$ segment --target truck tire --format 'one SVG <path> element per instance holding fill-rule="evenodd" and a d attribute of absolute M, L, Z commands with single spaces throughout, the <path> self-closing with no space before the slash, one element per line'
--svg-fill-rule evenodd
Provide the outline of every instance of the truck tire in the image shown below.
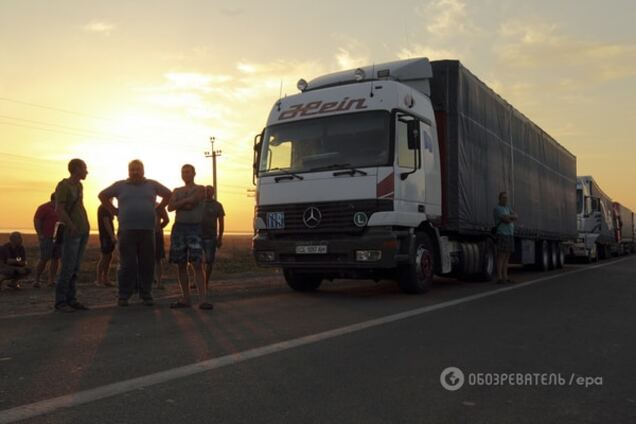
<path fill-rule="evenodd" d="M 554 269 L 558 268 L 558 243 L 553 241 L 549 242 L 550 254 L 550 262 L 549 267 L 550 269 Z"/>
<path fill-rule="evenodd" d="M 432 242 L 427 234 L 421 233 L 416 235 L 413 263 L 400 266 L 397 270 L 397 278 L 398 284 L 402 292 L 410 294 L 420 294 L 429 291 L 432 285 L 435 266 L 434 259 L 435 257 Z"/>
<path fill-rule="evenodd" d="M 597 245 L 597 260 L 602 260 L 606 259 L 606 251 L 605 246 L 598 244 Z"/>
<path fill-rule="evenodd" d="M 560 242 L 556 242 L 555 244 L 557 251 L 557 263 L 556 268 L 561 269 L 564 267 L 565 263 L 565 253 L 562 247 Z"/>
<path fill-rule="evenodd" d="M 549 243 L 544 240 L 537 243 L 537 249 L 535 257 L 536 259 L 535 263 L 536 269 L 544 272 L 549 270 L 550 266 L 550 252 Z"/>
<path fill-rule="evenodd" d="M 476 279 L 481 282 L 488 282 L 492 281 L 495 276 L 496 270 L 496 259 L 495 244 L 491 239 L 487 239 L 479 245 L 480 249 L 480 271 L 476 275 Z"/>
<path fill-rule="evenodd" d="M 303 292 L 309 292 L 314 291 L 318 289 L 322 282 L 322 276 L 315 274 L 300 274 L 295 272 L 291 269 L 283 269 L 284 277 L 289 287 L 296 291 Z"/>

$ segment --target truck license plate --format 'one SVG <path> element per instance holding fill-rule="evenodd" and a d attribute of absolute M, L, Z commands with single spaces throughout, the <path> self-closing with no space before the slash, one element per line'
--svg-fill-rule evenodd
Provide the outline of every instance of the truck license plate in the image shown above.
<path fill-rule="evenodd" d="M 296 254 L 326 254 L 327 252 L 327 246 L 325 245 L 298 245 L 300 246 L 296 246 Z"/>

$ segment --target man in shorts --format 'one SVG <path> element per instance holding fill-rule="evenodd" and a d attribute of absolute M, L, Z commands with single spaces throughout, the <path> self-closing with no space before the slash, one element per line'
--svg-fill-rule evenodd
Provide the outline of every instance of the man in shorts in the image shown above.
<path fill-rule="evenodd" d="M 497 253 L 497 284 L 512 283 L 508 276 L 508 264 L 510 256 L 514 251 L 515 246 L 514 233 L 514 222 L 519 218 L 507 204 L 508 198 L 506 191 L 499 194 L 499 202 L 493 212 L 495 224 L 496 245 Z"/>
<path fill-rule="evenodd" d="M 175 189 L 168 205 L 168 211 L 176 211 L 175 220 L 171 233 L 170 262 L 178 265 L 179 281 L 182 293 L 182 298 L 171 304 L 171 308 L 191 308 L 191 303 L 188 270 L 188 264 L 191 264 L 195 272 L 195 279 L 199 294 L 199 308 L 209 310 L 213 308 L 212 304 L 207 301 L 207 294 L 202 265 L 202 234 L 201 225 L 203 210 L 203 202 L 205 195 L 205 187 L 194 184 L 195 169 L 191 164 L 185 164 L 181 170 L 181 175 L 185 185 Z"/>
<path fill-rule="evenodd" d="M 100 247 L 100 258 L 97 264 L 96 277 L 95 285 L 99 287 L 113 287 L 114 285 L 110 280 L 109 273 L 113 254 L 117 241 L 114 229 L 114 214 L 104 206 L 100 205 L 97 212 Z"/>
<path fill-rule="evenodd" d="M 209 289 L 209 282 L 215 259 L 216 248 L 221 248 L 223 239 L 224 227 L 224 220 L 225 212 L 222 204 L 215 199 L 215 188 L 209 185 L 205 187 L 206 191 L 206 195 L 204 203 L 203 214 L 201 226 L 202 227 L 203 247 L 206 265 L 205 271 L 206 289 Z"/>
<path fill-rule="evenodd" d="M 50 261 L 47 285 L 54 288 L 55 283 L 55 279 L 59 265 L 59 261 L 61 254 L 61 240 L 58 244 L 55 239 L 55 231 L 58 218 L 55 208 L 55 193 L 52 193 L 49 202 L 43 204 L 38 207 L 34 216 L 34 227 L 39 240 L 40 254 L 40 259 L 36 267 L 35 281 L 33 287 L 37 288 L 41 287 L 41 277 L 47 265 Z"/>
<path fill-rule="evenodd" d="M 9 280 L 7 286 L 16 290 L 20 290 L 20 279 L 30 274 L 31 270 L 27 266 L 26 253 L 23 244 L 21 233 L 13 231 L 10 235 L 8 243 L 0 247 L 0 290 L 5 280 Z"/>

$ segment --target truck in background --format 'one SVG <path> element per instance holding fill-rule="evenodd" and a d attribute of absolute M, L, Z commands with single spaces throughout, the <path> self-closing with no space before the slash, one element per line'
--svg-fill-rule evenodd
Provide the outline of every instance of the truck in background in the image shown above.
<path fill-rule="evenodd" d="M 494 211 L 500 191 L 508 191 L 511 205 L 520 217 L 515 227 L 516 261 L 544 270 L 564 266 L 563 242 L 576 238 L 576 158 L 562 146 L 473 75 L 458 61 L 449 60 L 430 62 L 423 57 L 350 70 L 298 82 L 299 94 L 280 99 L 271 110 L 265 130 L 255 138 L 254 171 L 257 180 L 253 251 L 258 265 L 280 267 L 289 286 L 298 291 L 316 290 L 323 280 L 336 278 L 395 279 L 405 293 L 423 293 L 431 287 L 433 274 L 491 280 L 495 271 Z"/>
<path fill-rule="evenodd" d="M 578 176 L 576 190 L 577 208 L 577 225 L 578 235 L 574 243 L 569 246 L 568 253 L 569 259 L 582 259 L 587 263 L 607 258 L 618 253 L 619 248 L 616 237 L 614 212 L 612 200 L 600 187 L 592 176 Z"/>
<path fill-rule="evenodd" d="M 617 202 L 613 202 L 613 208 L 615 224 L 615 237 L 618 244 L 618 254 L 621 255 L 630 254 L 634 252 L 634 213 L 627 207 Z"/>

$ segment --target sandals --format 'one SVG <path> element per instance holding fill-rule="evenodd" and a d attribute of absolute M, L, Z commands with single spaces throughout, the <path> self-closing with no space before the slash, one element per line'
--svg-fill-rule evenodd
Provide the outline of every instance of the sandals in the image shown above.
<path fill-rule="evenodd" d="M 170 308 L 173 309 L 190 308 L 191 306 L 191 304 L 185 303 L 181 301 L 177 301 L 170 304 Z"/>
<path fill-rule="evenodd" d="M 212 310 L 213 308 L 213 304 L 206 302 L 204 302 L 199 304 L 199 309 L 204 310 Z"/>

